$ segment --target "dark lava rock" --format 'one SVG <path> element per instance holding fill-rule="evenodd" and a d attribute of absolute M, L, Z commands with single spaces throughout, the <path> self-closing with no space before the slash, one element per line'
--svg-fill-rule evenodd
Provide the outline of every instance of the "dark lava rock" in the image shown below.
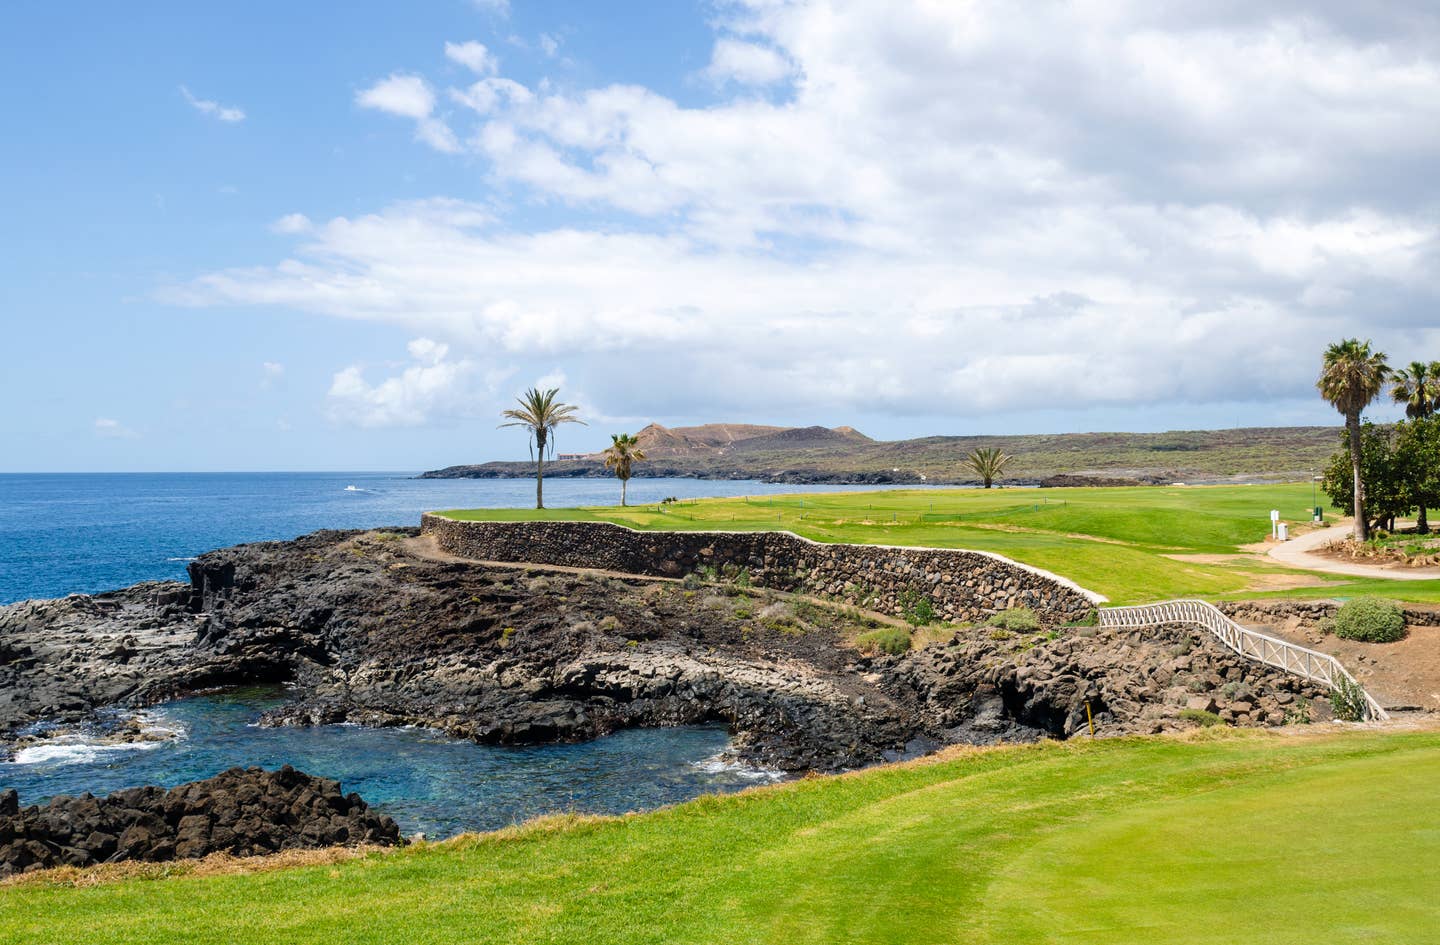
<path fill-rule="evenodd" d="M 267 715 L 266 724 L 418 725 L 486 743 L 514 745 L 585 740 L 630 727 L 723 723 L 734 737 L 734 753 L 747 762 L 794 772 L 851 769 L 949 744 L 1031 740 L 1087 733 L 1092 718 L 1100 735 L 1149 732 L 1194 725 L 1179 716 L 1194 696 L 1213 698 L 1222 719 L 1235 725 L 1273 725 L 1298 720 L 1326 695 L 1294 678 L 1230 654 L 1213 638 L 1184 629 L 1126 630 L 1057 627 L 1020 635 L 983 627 L 957 628 L 954 637 L 899 656 L 864 656 L 849 641 L 868 626 L 841 601 L 796 600 L 773 589 L 489 565 L 443 555 L 413 528 L 370 532 L 319 532 L 292 541 L 249 544 L 212 552 L 192 563 L 190 584 L 148 584 L 106 594 L 0 606 L 0 749 L 23 742 L 40 719 L 84 720 L 104 705 L 142 706 L 209 686 L 290 681 L 297 700 Z M 178 856 L 214 843 L 215 826 L 166 819 L 168 834 L 152 822 L 92 828 L 103 849 L 140 848 Z M 55 848 L 88 849 L 70 833 Z"/>
<path fill-rule="evenodd" d="M 357 794 L 343 795 L 337 781 L 304 774 L 287 765 L 276 771 L 234 768 L 213 777 L 167 789 L 151 786 L 122 790 L 100 799 L 88 794 L 55 797 L 46 805 L 20 808 L 14 790 L 0 792 L 0 876 L 66 865 L 81 866 L 120 861 L 165 861 L 181 858 L 198 858 L 217 851 L 247 857 L 285 850 L 368 844 L 394 846 L 403 842 L 393 819 L 372 812 Z"/>

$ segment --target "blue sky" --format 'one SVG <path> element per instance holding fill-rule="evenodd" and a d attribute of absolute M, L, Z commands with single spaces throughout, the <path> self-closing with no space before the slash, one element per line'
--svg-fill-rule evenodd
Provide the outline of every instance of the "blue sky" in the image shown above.
<path fill-rule="evenodd" d="M 998 3 L 893 10 L 879 3 L 509 3 L 439 0 L 424 3 L 58 4 L 18 0 L 1 11 L 0 104 L 8 128 L 0 147 L 0 299 L 5 345 L 0 470 L 410 469 L 524 454 L 523 440 L 493 427 L 506 400 L 534 381 L 558 382 L 595 422 L 561 446 L 583 448 L 652 420 L 852 424 L 879 438 L 944 433 L 1151 429 L 1331 422 L 1334 416 L 1309 393 L 1319 347 L 1347 333 L 1373 338 L 1398 361 L 1440 357 L 1436 289 L 1440 28 L 1408 5 L 1216 4 L 1196 16 L 1157 14 L 1146 5 L 1046 6 L 1027 18 Z"/>

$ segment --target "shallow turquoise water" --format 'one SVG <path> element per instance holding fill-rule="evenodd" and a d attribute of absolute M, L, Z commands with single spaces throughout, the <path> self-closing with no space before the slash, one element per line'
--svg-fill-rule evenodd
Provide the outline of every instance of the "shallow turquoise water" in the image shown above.
<path fill-rule="evenodd" d="M 42 745 L 20 752 L 18 762 L 0 763 L 0 788 L 14 787 L 24 804 L 38 803 L 56 794 L 105 793 L 142 784 L 172 785 L 210 776 L 235 765 L 274 768 L 287 763 L 309 773 L 334 778 L 395 819 L 404 833 L 441 837 L 464 831 L 494 829 L 542 814 L 564 811 L 613 814 L 658 807 L 707 793 L 732 791 L 774 779 L 767 773 L 719 762 L 716 756 L 730 743 L 726 731 L 717 727 L 630 730 L 582 744 L 510 748 L 480 745 L 417 729 L 373 729 L 343 725 L 302 729 L 257 727 L 253 723 L 262 711 L 285 698 L 282 690 L 257 688 L 196 697 L 168 704 L 148 714 L 153 726 L 181 731 L 181 738 L 139 746 L 102 746 L 91 740 Z"/>

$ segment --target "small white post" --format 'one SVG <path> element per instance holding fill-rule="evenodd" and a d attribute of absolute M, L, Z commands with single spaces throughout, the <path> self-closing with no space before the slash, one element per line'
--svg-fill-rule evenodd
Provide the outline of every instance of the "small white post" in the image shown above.
<path fill-rule="evenodd" d="M 1270 513 L 1270 517 L 1272 525 L 1272 539 L 1278 537 L 1278 525 L 1280 516 L 1280 512 L 1276 509 L 1272 509 Z"/>

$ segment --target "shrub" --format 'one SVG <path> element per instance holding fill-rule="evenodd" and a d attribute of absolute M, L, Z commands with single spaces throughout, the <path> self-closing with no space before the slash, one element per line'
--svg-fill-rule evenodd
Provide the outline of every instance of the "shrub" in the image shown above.
<path fill-rule="evenodd" d="M 1039 619 L 1033 611 L 1025 607 L 1018 607 L 991 616 L 987 622 L 988 625 L 1016 632 L 1027 632 L 1039 630 L 1040 625 Z"/>
<path fill-rule="evenodd" d="M 911 636 L 908 630 L 898 627 L 886 627 L 858 635 L 854 642 L 861 651 L 873 654 L 878 652 L 893 655 L 901 655 L 911 648 Z"/>
<path fill-rule="evenodd" d="M 1092 609 L 1086 613 L 1086 615 L 1080 619 L 1068 622 L 1064 626 L 1068 628 L 1089 627 L 1097 627 L 1099 621 L 1098 610 Z"/>
<path fill-rule="evenodd" d="M 1391 642 L 1401 639 L 1405 634 L 1405 620 L 1403 610 L 1395 602 L 1371 597 L 1361 597 L 1344 603 L 1329 626 L 1335 635 L 1345 639 L 1367 642 Z"/>
<path fill-rule="evenodd" d="M 933 604 L 929 598 L 911 589 L 904 592 L 900 598 L 900 602 L 903 619 L 913 626 L 921 626 L 929 624 L 934 620 L 935 614 Z"/>
<path fill-rule="evenodd" d="M 1222 724 L 1222 719 L 1216 713 L 1204 710 L 1187 708 L 1180 711 L 1179 716 L 1182 719 L 1195 722 L 1203 727 L 1210 727 Z"/>
<path fill-rule="evenodd" d="M 682 586 L 687 590 L 696 590 L 705 582 L 699 573 L 692 572 L 685 575 L 682 581 Z"/>
<path fill-rule="evenodd" d="M 1342 721 L 1358 722 L 1364 720 L 1368 708 L 1363 689 L 1352 680 L 1342 677 L 1332 691 L 1331 700 L 1335 718 Z"/>

